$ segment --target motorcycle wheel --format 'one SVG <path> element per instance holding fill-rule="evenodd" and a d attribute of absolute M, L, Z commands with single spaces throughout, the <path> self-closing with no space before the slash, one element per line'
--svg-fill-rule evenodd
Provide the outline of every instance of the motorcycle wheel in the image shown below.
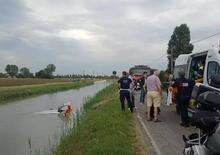
<path fill-rule="evenodd" d="M 183 152 L 184 155 L 194 155 L 194 152 L 192 148 L 191 147 L 189 148 L 185 148 Z"/>

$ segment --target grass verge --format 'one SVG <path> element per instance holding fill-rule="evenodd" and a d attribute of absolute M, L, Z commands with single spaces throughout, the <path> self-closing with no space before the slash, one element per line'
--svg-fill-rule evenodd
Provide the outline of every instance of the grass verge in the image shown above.
<path fill-rule="evenodd" d="M 22 99 L 29 97 L 45 94 L 49 93 L 53 93 L 58 91 L 62 91 L 72 89 L 76 89 L 85 86 L 90 85 L 94 83 L 94 81 L 90 80 L 84 80 L 82 81 L 71 82 L 55 83 L 44 84 L 34 85 L 19 86 L 7 87 L 1 87 L 0 90 L 0 104 L 5 103 L 7 103 L 15 100 Z"/>
<path fill-rule="evenodd" d="M 86 154 L 93 155 L 106 154 L 104 155 L 113 154 L 127 155 L 136 154 L 144 154 L 142 149 L 139 137 L 136 126 L 134 117 L 132 113 L 128 112 L 122 112 L 120 108 L 116 85 L 112 84 L 103 90 L 97 93 L 95 97 L 91 98 L 85 105 L 85 113 L 82 117 L 81 121 L 76 128 L 72 129 L 69 135 L 65 136 L 61 140 L 61 141 L 56 150 L 56 155 L 77 155 Z"/>

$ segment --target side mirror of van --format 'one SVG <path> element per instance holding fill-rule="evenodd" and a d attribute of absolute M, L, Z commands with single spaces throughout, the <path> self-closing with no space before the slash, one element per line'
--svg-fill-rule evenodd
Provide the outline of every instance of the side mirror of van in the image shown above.
<path fill-rule="evenodd" d="M 213 75 L 212 74 L 211 79 L 210 85 L 216 88 L 220 88 L 220 75 Z"/>

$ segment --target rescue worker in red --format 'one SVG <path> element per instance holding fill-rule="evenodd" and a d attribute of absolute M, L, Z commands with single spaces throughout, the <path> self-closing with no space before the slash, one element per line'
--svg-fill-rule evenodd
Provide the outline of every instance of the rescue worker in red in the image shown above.
<path fill-rule="evenodd" d="M 66 111 L 65 109 L 64 116 L 66 117 L 71 114 L 72 110 L 72 109 L 71 105 L 68 105 Z"/>
<path fill-rule="evenodd" d="M 192 90 L 195 84 L 195 81 L 188 79 L 185 78 L 185 72 L 181 71 L 179 73 L 179 77 L 181 78 L 176 79 L 173 85 L 171 86 L 177 88 L 177 92 L 176 97 L 178 106 L 179 106 L 181 117 L 181 121 L 180 125 L 184 127 L 189 127 L 188 109 L 188 104 L 190 100 L 191 96 Z"/>

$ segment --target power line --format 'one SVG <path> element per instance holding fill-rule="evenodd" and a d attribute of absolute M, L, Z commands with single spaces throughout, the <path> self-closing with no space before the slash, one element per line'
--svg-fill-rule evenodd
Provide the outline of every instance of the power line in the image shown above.
<path fill-rule="evenodd" d="M 156 59 L 150 62 L 149 65 L 151 65 L 155 63 L 162 58 L 168 54 L 166 53 Z"/>
<path fill-rule="evenodd" d="M 200 39 L 193 41 L 190 43 L 194 44 L 208 39 L 220 34 L 220 32 L 218 32 L 214 34 Z M 168 54 L 166 53 L 164 54 L 151 62 L 151 63 L 148 64 L 151 65 L 155 63 L 158 63 L 156 62 Z"/>
<path fill-rule="evenodd" d="M 220 32 L 218 32 L 214 34 L 203 38 L 197 40 L 190 43 L 194 44 L 208 39 L 220 34 Z"/>

